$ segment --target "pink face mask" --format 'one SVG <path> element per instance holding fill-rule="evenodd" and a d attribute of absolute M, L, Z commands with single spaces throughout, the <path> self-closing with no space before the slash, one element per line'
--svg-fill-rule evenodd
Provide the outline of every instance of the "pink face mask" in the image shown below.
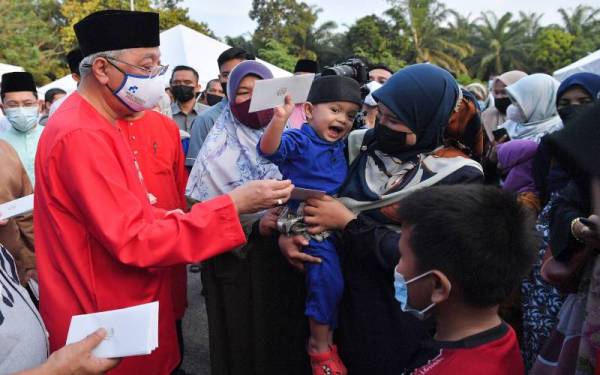
<path fill-rule="evenodd" d="M 260 129 L 268 125 L 273 117 L 274 113 L 273 109 L 269 109 L 251 113 L 248 112 L 249 110 L 251 98 L 245 101 L 238 104 L 232 103 L 230 105 L 231 110 L 235 118 L 239 121 L 244 125 L 253 129 Z"/>

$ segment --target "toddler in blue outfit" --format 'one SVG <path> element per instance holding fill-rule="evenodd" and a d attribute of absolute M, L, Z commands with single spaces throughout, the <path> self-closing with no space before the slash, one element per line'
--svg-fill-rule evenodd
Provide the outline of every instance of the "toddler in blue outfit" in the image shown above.
<path fill-rule="evenodd" d="M 362 103 L 360 87 L 356 81 L 350 78 L 338 76 L 321 76 L 313 82 L 307 101 L 304 105 L 307 121 L 301 128 L 284 130 L 285 125 L 294 108 L 290 98 L 286 97 L 285 105 L 275 108 L 274 117 L 266 129 L 257 147 L 260 154 L 278 166 L 284 179 L 290 179 L 296 187 L 321 190 L 330 195 L 335 195 L 346 178 L 348 168 L 345 156 L 345 137 L 352 128 L 353 121 Z M 343 374 L 347 372 L 337 353 L 337 349 L 333 344 L 332 333 L 337 324 L 337 308 L 343 292 L 343 280 L 338 256 L 332 239 L 327 233 L 311 236 L 310 243 L 303 251 L 322 260 L 320 264 L 305 264 L 307 295 L 305 314 L 309 318 L 310 336 L 307 349 L 310 356 L 313 374 Z M 301 221 L 301 211 L 296 215 L 300 202 L 291 200 L 287 207 L 292 216 L 297 216 Z"/>

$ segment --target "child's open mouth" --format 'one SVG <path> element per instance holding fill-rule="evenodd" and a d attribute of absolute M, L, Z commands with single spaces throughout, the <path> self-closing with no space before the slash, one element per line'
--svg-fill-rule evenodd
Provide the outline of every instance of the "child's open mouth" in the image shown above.
<path fill-rule="evenodd" d="M 345 131 L 345 127 L 344 127 L 340 125 L 330 125 L 328 129 L 329 136 L 333 138 L 338 138 L 343 135 L 343 134 Z"/>

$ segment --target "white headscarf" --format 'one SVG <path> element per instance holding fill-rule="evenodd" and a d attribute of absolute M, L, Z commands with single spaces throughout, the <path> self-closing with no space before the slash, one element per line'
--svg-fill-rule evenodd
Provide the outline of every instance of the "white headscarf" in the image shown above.
<path fill-rule="evenodd" d="M 557 91 L 560 84 L 557 80 L 546 74 L 536 73 L 523 78 L 506 88 L 506 90 L 513 104 L 517 105 L 521 108 L 526 119 L 526 122 L 516 122 L 509 119 L 498 128 L 506 128 L 510 138 L 514 140 L 519 139 L 532 140 L 538 142 L 545 135 L 556 131 L 562 129 L 562 122 L 557 113 L 556 104 Z"/>

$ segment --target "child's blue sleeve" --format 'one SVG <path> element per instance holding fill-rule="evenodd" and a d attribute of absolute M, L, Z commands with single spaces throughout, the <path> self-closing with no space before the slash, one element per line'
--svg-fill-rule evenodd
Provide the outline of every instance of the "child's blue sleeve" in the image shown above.
<path fill-rule="evenodd" d="M 283 164 L 287 160 L 293 159 L 302 154 L 303 151 L 306 147 L 306 137 L 297 129 L 290 129 L 283 132 L 279 147 L 275 152 L 269 155 L 263 153 L 260 148 L 260 139 L 257 145 L 257 151 L 259 155 L 277 165 Z"/>

